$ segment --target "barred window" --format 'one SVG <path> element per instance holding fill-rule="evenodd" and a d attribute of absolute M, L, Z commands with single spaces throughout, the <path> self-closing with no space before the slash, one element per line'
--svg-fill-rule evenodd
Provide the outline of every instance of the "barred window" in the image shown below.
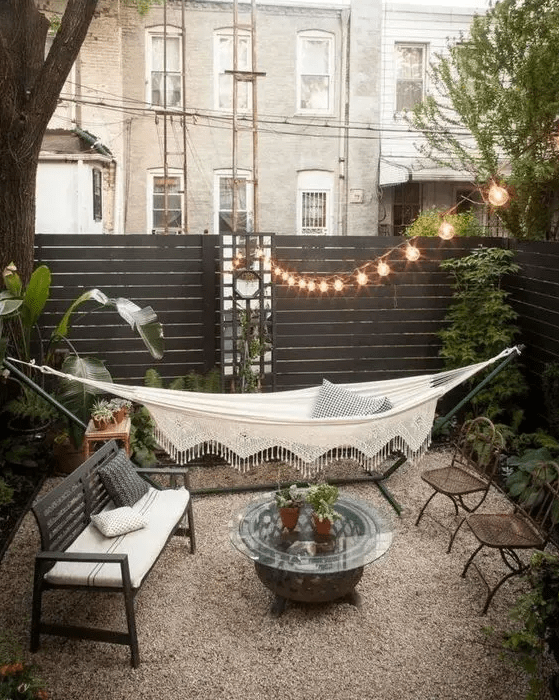
<path fill-rule="evenodd" d="M 327 192 L 302 192 L 302 218 L 301 225 L 302 233 L 313 234 L 318 234 L 327 233 Z"/>

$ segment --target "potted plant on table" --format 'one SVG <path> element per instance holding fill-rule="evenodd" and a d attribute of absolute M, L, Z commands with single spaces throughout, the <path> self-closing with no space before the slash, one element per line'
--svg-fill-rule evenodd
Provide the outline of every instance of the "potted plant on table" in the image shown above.
<path fill-rule="evenodd" d="M 315 531 L 321 535 L 326 535 L 330 533 L 331 527 L 333 522 L 342 517 L 340 513 L 334 510 L 334 506 L 338 499 L 339 491 L 336 486 L 326 483 L 321 483 L 310 486 L 306 496 L 306 501 L 312 506 L 313 510 L 312 514 Z"/>
<path fill-rule="evenodd" d="M 278 508 L 283 526 L 288 529 L 293 529 L 297 525 L 300 509 L 304 502 L 304 495 L 298 488 L 296 484 L 292 484 L 291 486 L 278 490 L 275 496 L 276 504 Z"/>
<path fill-rule="evenodd" d="M 109 408 L 112 410 L 114 422 L 118 424 L 128 415 L 132 406 L 132 402 L 127 400 L 118 398 L 113 398 L 109 403 Z"/>
<path fill-rule="evenodd" d="M 95 426 L 96 430 L 105 430 L 109 424 L 114 422 L 113 412 L 108 401 L 105 399 L 101 399 L 94 402 L 91 412 L 91 417 Z"/>

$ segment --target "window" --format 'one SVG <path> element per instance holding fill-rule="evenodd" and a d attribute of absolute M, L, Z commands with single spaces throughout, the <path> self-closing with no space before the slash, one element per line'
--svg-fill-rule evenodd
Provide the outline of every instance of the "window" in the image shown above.
<path fill-rule="evenodd" d="M 417 217 L 421 210 L 421 183 L 408 182 L 401 185 L 396 186 L 394 190 L 393 217 L 393 236 L 403 235 L 404 231 Z"/>
<path fill-rule="evenodd" d="M 169 28 L 166 37 L 163 31 L 150 32 L 148 40 L 149 52 L 148 62 L 149 70 L 148 80 L 149 92 L 147 99 L 151 106 L 170 109 L 182 107 L 182 73 L 181 69 L 182 57 L 181 36 L 175 33 L 177 30 Z"/>
<path fill-rule="evenodd" d="M 233 207 L 234 183 L 231 171 L 216 172 L 216 199 L 215 206 L 216 218 L 214 230 L 221 234 L 233 232 Z M 244 233 L 252 231 L 252 190 L 249 173 L 245 171 L 237 174 L 237 184 L 236 229 L 237 233 Z"/>
<path fill-rule="evenodd" d="M 305 32 L 298 35 L 298 70 L 297 103 L 298 111 L 318 113 L 331 112 L 333 105 L 333 37 L 323 32 Z"/>
<path fill-rule="evenodd" d="M 417 103 L 422 101 L 424 96 L 425 76 L 426 46 L 421 44 L 409 44 L 397 43 L 396 48 L 396 112 L 412 109 Z"/>
<path fill-rule="evenodd" d="M 214 44 L 215 108 L 231 111 L 233 106 L 233 74 L 224 72 L 234 70 L 233 42 L 234 40 L 233 29 L 219 31 L 215 36 Z M 237 36 L 237 71 L 251 71 L 252 61 L 250 35 L 238 31 Z M 245 111 L 252 107 L 251 95 L 251 81 L 237 81 L 237 109 Z"/>
<path fill-rule="evenodd" d="M 182 222 L 183 194 L 182 177 L 178 174 L 168 173 L 167 177 L 159 171 L 150 175 L 151 183 L 151 205 L 150 228 L 152 233 L 169 233 L 173 234 L 182 233 Z"/>
<path fill-rule="evenodd" d="M 332 173 L 317 171 L 301 171 L 298 177 L 298 233 L 303 234 L 331 234 L 331 221 Z"/>
<path fill-rule="evenodd" d="M 96 221 L 102 221 L 102 171 L 98 168 L 93 168 L 92 173 L 93 199 L 93 219 Z"/>

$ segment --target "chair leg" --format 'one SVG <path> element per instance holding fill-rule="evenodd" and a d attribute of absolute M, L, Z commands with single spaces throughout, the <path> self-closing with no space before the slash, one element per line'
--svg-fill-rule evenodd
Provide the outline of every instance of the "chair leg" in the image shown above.
<path fill-rule="evenodd" d="M 466 518 L 463 518 L 460 522 L 459 524 L 452 535 L 447 549 L 447 553 L 450 553 L 455 539 L 458 532 L 462 526 L 465 521 Z"/>
<path fill-rule="evenodd" d="M 469 558 L 461 574 L 461 578 L 465 578 L 467 570 L 475 557 L 484 546 L 483 544 L 480 544 L 472 554 Z"/>
<path fill-rule="evenodd" d="M 519 575 L 520 572 L 516 571 L 511 571 L 501 579 L 495 587 L 489 591 L 489 593 L 486 599 L 484 607 L 481 614 L 484 615 L 486 614 L 493 598 L 495 594 L 499 589 L 506 581 L 514 576 Z"/>
<path fill-rule="evenodd" d="M 433 492 L 420 511 L 416 520 L 415 525 L 417 527 L 427 507 L 432 500 L 437 494 L 438 493 L 437 491 L 433 491 Z"/>

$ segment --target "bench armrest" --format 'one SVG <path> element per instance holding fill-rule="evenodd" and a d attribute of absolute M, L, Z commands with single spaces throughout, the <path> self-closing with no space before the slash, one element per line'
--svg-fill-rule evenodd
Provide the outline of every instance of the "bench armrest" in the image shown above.
<path fill-rule="evenodd" d="M 110 562 L 119 564 L 121 569 L 122 585 L 124 591 L 128 592 L 132 591 L 128 554 L 124 553 L 96 553 L 74 552 L 52 551 L 42 551 L 36 554 L 35 563 L 35 586 L 40 581 L 51 567 L 47 566 L 48 562 L 64 561 L 68 562 L 89 563 L 106 563 Z"/>
<path fill-rule="evenodd" d="M 184 487 L 188 490 L 190 490 L 189 472 L 189 467 L 165 467 L 161 468 L 155 467 L 136 467 L 136 472 L 146 479 L 150 484 L 156 488 L 161 489 L 161 486 L 148 477 L 159 475 L 168 476 L 171 487 L 176 487 L 177 483 L 177 477 L 181 476 Z"/>

